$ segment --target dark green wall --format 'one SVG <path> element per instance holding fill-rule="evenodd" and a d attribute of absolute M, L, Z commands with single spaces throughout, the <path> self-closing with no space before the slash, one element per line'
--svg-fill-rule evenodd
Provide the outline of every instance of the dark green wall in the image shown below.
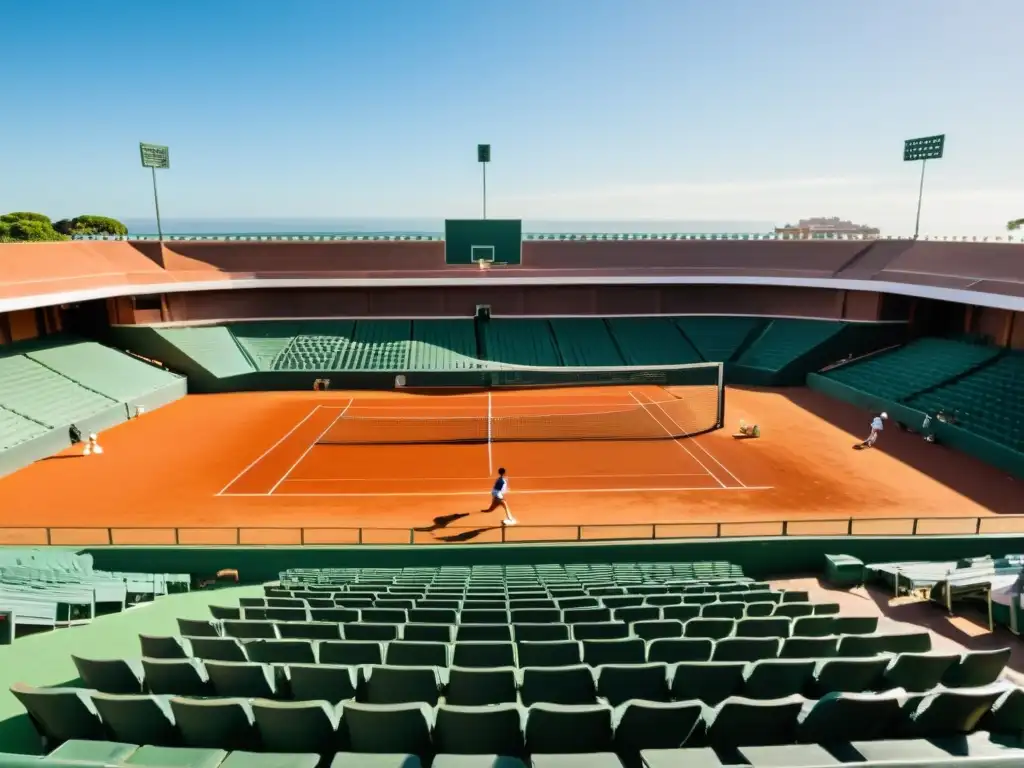
<path fill-rule="evenodd" d="M 726 561 L 740 565 L 746 574 L 759 579 L 822 571 L 824 554 L 845 553 L 869 562 L 920 560 L 953 560 L 966 557 L 1024 552 L 1024 535 L 922 536 L 903 537 L 793 537 L 678 540 L 659 542 L 625 542 L 529 544 L 378 547 L 366 545 L 346 548 L 324 547 L 176 547 L 162 548 L 128 547 L 91 548 L 85 551 L 94 556 L 94 567 L 101 570 L 190 573 L 206 577 L 225 567 L 238 569 L 243 582 L 258 582 L 276 579 L 279 572 L 289 567 L 396 567 L 449 565 L 685 561 Z"/>

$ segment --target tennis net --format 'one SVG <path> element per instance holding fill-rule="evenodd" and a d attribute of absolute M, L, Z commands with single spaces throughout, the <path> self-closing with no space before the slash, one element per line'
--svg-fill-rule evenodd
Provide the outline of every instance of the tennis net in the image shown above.
<path fill-rule="evenodd" d="M 597 386 L 619 393 L 610 404 L 576 405 L 551 404 L 549 413 L 539 406 L 524 407 L 512 401 L 491 409 L 490 400 L 482 401 L 479 415 L 426 417 L 341 415 L 318 440 L 322 444 L 350 445 L 480 443 L 490 442 L 613 441 L 676 439 L 706 432 L 723 426 L 724 394 L 720 363 L 676 366 L 601 368 L 505 368 L 489 371 L 492 387 L 538 387 Z"/>

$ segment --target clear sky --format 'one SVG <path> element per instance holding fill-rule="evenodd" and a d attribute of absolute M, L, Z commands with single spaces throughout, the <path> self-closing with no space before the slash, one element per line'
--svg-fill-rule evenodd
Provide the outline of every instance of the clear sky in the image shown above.
<path fill-rule="evenodd" d="M 151 214 L 150 179 L 137 158 L 139 140 L 170 145 L 172 169 L 160 174 L 162 212 L 168 217 L 458 217 L 478 214 L 480 178 L 474 145 L 490 142 L 489 214 L 538 219 L 792 220 L 833 214 L 901 235 L 912 230 L 920 165 L 902 162 L 902 139 L 946 132 L 946 158 L 928 165 L 922 233 L 995 235 L 1009 219 L 1024 216 L 1024 39 L 1020 26 L 1021 0 L 243 0 L 125 0 L 1 2 L 3 25 L 0 70 L 5 73 L 0 123 L 0 210 L 37 210 L 57 218 L 91 212 L 130 219 Z"/>

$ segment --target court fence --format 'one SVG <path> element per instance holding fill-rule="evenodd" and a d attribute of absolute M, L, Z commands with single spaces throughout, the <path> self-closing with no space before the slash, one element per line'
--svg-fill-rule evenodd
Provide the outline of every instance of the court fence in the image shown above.
<path fill-rule="evenodd" d="M 492 525 L 481 527 L 460 527 L 441 524 L 412 528 L 321 526 L 207 526 L 183 527 L 71 526 L 0 526 L 0 546 L 56 546 L 79 547 L 106 546 L 294 546 L 421 545 L 456 543 L 515 544 L 584 541 L 588 542 L 785 537 L 844 537 L 958 536 L 1024 534 L 1024 515 L 997 515 L 981 517 L 908 517 L 808 519 L 764 521 L 672 522 L 601 524 Z"/>

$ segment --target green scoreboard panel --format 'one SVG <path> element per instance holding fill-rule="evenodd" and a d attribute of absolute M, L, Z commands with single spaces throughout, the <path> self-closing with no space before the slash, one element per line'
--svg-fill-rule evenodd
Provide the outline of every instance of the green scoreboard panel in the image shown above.
<path fill-rule="evenodd" d="M 480 261 L 486 261 L 498 264 L 521 265 L 522 231 L 522 221 L 518 219 L 447 219 L 445 223 L 445 258 L 447 264 L 460 265 L 474 264 Z"/>

